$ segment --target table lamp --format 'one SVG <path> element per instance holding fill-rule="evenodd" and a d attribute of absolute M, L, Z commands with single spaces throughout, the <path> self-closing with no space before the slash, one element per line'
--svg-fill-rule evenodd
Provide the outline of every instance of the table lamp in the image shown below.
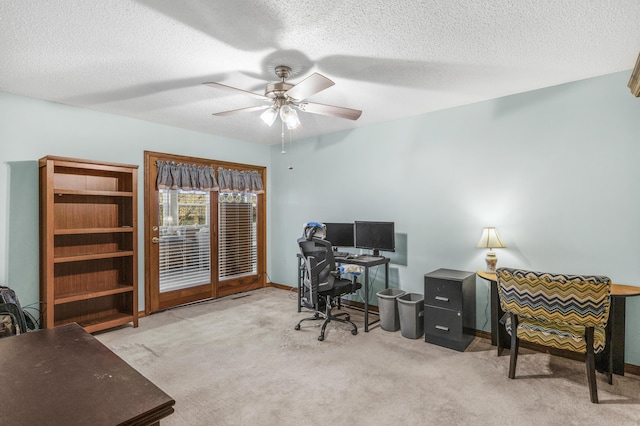
<path fill-rule="evenodd" d="M 484 227 L 483 230 L 482 235 L 479 241 L 476 246 L 476 248 L 489 248 L 485 259 L 486 263 L 486 272 L 495 273 L 496 269 L 497 261 L 497 257 L 492 248 L 506 248 L 506 245 L 502 242 L 497 233 L 495 227 Z"/>

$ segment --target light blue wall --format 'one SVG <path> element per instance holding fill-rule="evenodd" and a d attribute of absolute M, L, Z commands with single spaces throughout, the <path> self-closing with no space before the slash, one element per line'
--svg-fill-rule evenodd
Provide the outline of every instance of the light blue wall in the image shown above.
<path fill-rule="evenodd" d="M 640 152 L 640 103 L 626 88 L 629 73 L 625 72 L 603 77 L 297 142 L 282 156 L 279 146 L 269 147 L 12 95 L 0 92 L 0 283 L 15 287 L 24 305 L 38 300 L 38 236 L 37 159 L 48 154 L 140 165 L 139 182 L 143 185 L 143 150 L 147 150 L 268 166 L 268 275 L 273 282 L 296 286 L 296 240 L 301 232 L 301 223 L 311 219 L 328 221 L 395 220 L 401 263 L 392 265 L 391 285 L 422 294 L 423 273 L 442 267 L 474 271 L 483 266 L 484 251 L 474 248 L 483 226 L 496 226 L 508 248 L 498 251 L 499 264 L 558 272 L 607 274 L 617 283 L 640 285 L 639 247 L 640 243 L 640 199 L 637 192 L 640 170 L 636 165 Z M 640 366 L 640 297 L 628 299 L 626 361 Z M 483 280 L 478 280 L 478 327 L 488 331 L 486 303 L 488 290 Z M 140 308 L 144 304 L 142 230 L 140 234 Z M 143 223 L 143 204 L 140 196 L 139 223 Z M 380 289 L 382 279 L 376 278 L 373 293 Z"/>
<path fill-rule="evenodd" d="M 0 92 L 0 284 L 8 285 L 16 290 L 22 304 L 26 305 L 39 301 L 38 228 L 38 158 L 51 155 L 139 165 L 139 301 L 139 309 L 144 308 L 144 251 L 143 236 L 144 150 L 264 166 L 270 167 L 270 150 L 267 146 L 234 140 L 186 130 L 13 95 Z M 271 186 L 267 172 L 267 194 Z"/>
<path fill-rule="evenodd" d="M 614 282 L 640 286 L 640 198 L 638 191 L 640 179 L 640 99 L 634 98 L 626 87 L 630 72 L 625 72 L 578 82 L 293 143 L 286 155 L 281 155 L 279 146 L 272 147 L 271 240 L 272 267 L 269 273 L 274 282 L 296 286 L 296 240 L 301 234 L 301 224 L 309 220 L 330 221 L 376 220 L 393 221 L 406 246 L 400 248 L 407 265 L 391 265 L 391 285 L 412 292 L 423 293 L 423 274 L 441 267 L 471 271 L 483 268 L 485 251 L 474 248 L 484 226 L 495 226 L 508 248 L 498 250 L 499 265 L 565 273 L 609 275 Z M 640 366 L 640 296 L 627 301 L 626 361 Z M 477 279 L 477 327 L 489 331 L 486 281 Z M 379 276 L 372 292 L 379 291 L 383 284 Z"/>

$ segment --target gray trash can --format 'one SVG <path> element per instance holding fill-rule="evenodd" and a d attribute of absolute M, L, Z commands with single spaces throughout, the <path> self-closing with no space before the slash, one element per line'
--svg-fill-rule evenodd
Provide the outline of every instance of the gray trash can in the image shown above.
<path fill-rule="evenodd" d="M 381 328 L 386 331 L 396 331 L 400 329 L 399 315 L 397 303 L 397 298 L 405 293 L 405 291 L 397 289 L 392 289 L 388 288 L 377 292 Z"/>
<path fill-rule="evenodd" d="M 422 294 L 412 293 L 406 293 L 397 298 L 401 332 L 402 336 L 412 339 L 420 338 L 424 333 L 424 297 Z"/>

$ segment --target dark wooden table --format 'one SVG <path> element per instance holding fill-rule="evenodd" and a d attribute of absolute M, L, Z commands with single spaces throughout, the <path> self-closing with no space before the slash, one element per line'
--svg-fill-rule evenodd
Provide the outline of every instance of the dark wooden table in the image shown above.
<path fill-rule="evenodd" d="M 0 339 L 0 359 L 2 363 L 0 370 L 0 381 L 3 395 L 1 401 L 3 407 L 0 422 L 3 426 L 16 425 L 149 425 L 158 424 L 159 420 L 173 413 L 175 401 L 78 325 L 73 323 L 57 327 Z"/>

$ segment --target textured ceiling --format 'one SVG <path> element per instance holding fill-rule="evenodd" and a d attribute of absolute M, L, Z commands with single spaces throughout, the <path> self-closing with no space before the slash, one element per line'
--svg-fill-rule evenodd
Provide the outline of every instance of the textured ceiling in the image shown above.
<path fill-rule="evenodd" d="M 640 49 L 640 0 L 394 0 L 339 1 L 319 0 L 182 0 L 4 0 L 0 2 L 0 91 L 7 92 L 233 138 L 268 144 L 280 143 L 280 126 L 267 127 L 256 112 L 218 118 L 211 113 L 261 104 L 252 98 L 204 86 L 203 82 L 212 81 L 263 94 L 265 83 L 277 81 L 272 68 L 283 63 L 292 67 L 296 73 L 288 80 L 294 84 L 317 71 L 337 84 L 310 97 L 309 101 L 363 110 L 360 120 L 353 121 L 300 112 L 301 126 L 290 133 L 293 140 L 339 131 L 621 71 L 632 69 Z"/>

